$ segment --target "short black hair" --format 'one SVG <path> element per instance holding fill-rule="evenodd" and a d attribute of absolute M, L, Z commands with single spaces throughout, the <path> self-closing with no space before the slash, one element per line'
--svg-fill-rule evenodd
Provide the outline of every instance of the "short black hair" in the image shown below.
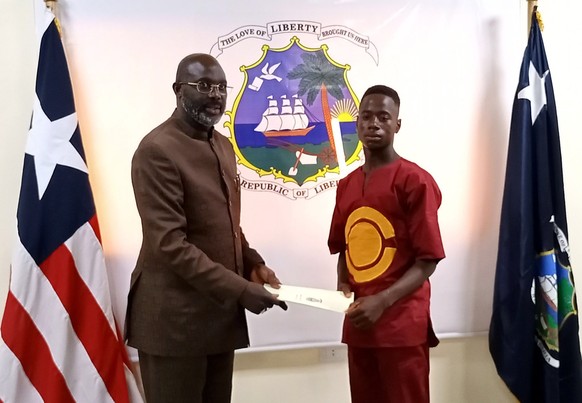
<path fill-rule="evenodd" d="M 383 85 L 375 85 L 368 88 L 362 96 L 361 101 L 368 95 L 377 94 L 381 94 L 389 97 L 393 100 L 397 107 L 400 107 L 400 98 L 397 92 L 393 89 L 387 86 Z"/>

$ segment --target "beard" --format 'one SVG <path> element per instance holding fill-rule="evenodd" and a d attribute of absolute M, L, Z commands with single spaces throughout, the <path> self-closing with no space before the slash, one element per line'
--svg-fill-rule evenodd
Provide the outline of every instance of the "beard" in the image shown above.
<path fill-rule="evenodd" d="M 220 121 L 221 116 L 209 116 L 204 110 L 204 105 L 195 105 L 193 101 L 182 96 L 181 101 L 183 108 L 190 118 L 191 118 L 196 122 L 200 124 L 205 127 L 212 127 Z"/>

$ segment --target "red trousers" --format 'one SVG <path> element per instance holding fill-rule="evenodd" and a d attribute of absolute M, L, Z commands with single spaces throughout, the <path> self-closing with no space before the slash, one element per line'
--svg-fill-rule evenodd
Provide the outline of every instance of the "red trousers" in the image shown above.
<path fill-rule="evenodd" d="M 429 403 L 429 359 L 428 344 L 409 347 L 381 348 L 361 348 L 348 346 L 348 359 L 350 384 L 352 403 Z"/>

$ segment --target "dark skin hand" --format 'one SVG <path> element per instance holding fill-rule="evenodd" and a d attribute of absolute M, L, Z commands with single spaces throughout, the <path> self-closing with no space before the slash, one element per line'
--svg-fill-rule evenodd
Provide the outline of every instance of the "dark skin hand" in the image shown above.
<path fill-rule="evenodd" d="M 277 299 L 277 296 L 270 293 L 263 286 L 263 284 L 268 284 L 272 287 L 278 289 L 281 283 L 272 270 L 263 264 L 259 264 L 252 269 L 250 276 L 250 280 L 247 286 L 239 298 L 239 303 L 246 309 L 255 314 L 260 314 L 276 304 L 284 310 L 288 308 L 285 302 Z"/>
<path fill-rule="evenodd" d="M 346 315 L 355 328 L 365 330 L 371 328 L 381 316 L 385 310 L 390 308 L 395 302 L 410 294 L 421 286 L 432 274 L 436 267 L 437 262 L 432 260 L 417 260 L 411 268 L 398 280 L 390 287 L 374 295 L 359 298 L 351 304 L 346 312 Z M 338 290 L 343 291 L 346 296 L 351 296 L 351 291 L 346 281 L 340 281 L 342 278 L 339 273 L 342 268 L 342 255 L 338 261 Z M 345 256 L 343 256 L 343 262 L 345 276 L 347 276 L 347 267 L 345 264 Z"/>

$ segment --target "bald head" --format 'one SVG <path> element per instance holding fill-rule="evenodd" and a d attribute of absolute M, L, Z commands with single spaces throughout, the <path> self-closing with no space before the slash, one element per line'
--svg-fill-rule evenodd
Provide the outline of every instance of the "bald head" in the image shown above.
<path fill-rule="evenodd" d="M 217 73 L 220 75 L 225 76 L 224 72 L 218 61 L 211 55 L 203 53 L 196 53 L 187 56 L 183 59 L 181 61 L 178 66 L 176 76 L 176 82 L 197 81 L 212 73 Z"/>

